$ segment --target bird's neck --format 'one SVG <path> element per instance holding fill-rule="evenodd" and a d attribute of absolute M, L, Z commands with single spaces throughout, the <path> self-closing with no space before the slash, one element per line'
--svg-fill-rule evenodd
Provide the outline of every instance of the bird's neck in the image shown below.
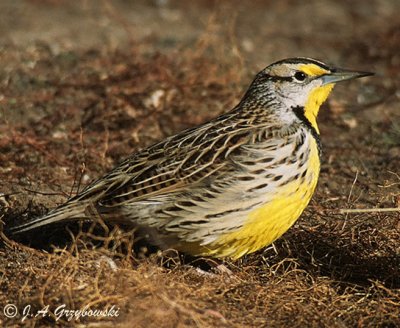
<path fill-rule="evenodd" d="M 319 130 L 316 119 L 321 105 L 327 98 L 334 86 L 334 84 L 330 84 L 314 89 L 310 94 L 306 102 L 304 109 L 304 115 L 318 134 L 319 134 Z"/>

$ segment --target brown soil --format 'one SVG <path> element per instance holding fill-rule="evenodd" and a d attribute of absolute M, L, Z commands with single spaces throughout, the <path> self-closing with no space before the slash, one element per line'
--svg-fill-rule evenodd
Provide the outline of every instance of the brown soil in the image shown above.
<path fill-rule="evenodd" d="M 77 192 L 85 184 L 104 173 L 132 152 L 185 128 L 196 125 L 232 108 L 238 101 L 255 73 L 269 63 L 286 57 L 309 56 L 340 66 L 375 72 L 377 76 L 338 86 L 323 108 L 319 119 L 324 151 L 322 170 L 317 192 L 301 219 L 274 245 L 235 262 L 227 261 L 224 265 L 232 271 L 231 275 L 205 269 L 205 264 L 191 263 L 180 255 L 155 254 L 144 257 L 134 250 L 134 233 L 113 228 L 86 232 L 55 234 L 38 234 L 21 243 L 2 236 L 0 250 L 0 326 L 68 326 L 175 327 L 400 327 L 400 210 L 342 213 L 343 209 L 379 209 L 400 207 L 400 42 L 399 1 L 326 1 L 197 1 L 83 1 L 41 0 L 21 1 L 3 0 L 0 5 L 0 218 L 6 225 L 19 218 L 40 215 Z M 119 309 L 115 316 L 85 316 L 68 321 L 67 315 L 57 318 L 62 304 L 67 309 Z M 19 312 L 14 318 L 7 318 L 3 312 L 12 310 L 6 304 L 15 304 Z"/>

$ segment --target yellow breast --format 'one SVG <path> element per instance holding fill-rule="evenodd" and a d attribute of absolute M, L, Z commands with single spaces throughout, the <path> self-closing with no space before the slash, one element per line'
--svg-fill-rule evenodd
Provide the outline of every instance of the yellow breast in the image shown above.
<path fill-rule="evenodd" d="M 310 153 L 306 164 L 307 170 L 305 176 L 290 182 L 276 189 L 273 195 L 268 195 L 268 202 L 249 213 L 245 225 L 240 229 L 231 233 L 221 236 L 205 255 L 216 255 L 220 257 L 229 256 L 235 259 L 269 245 L 287 231 L 299 217 L 309 202 L 314 192 L 318 179 L 320 168 L 320 162 L 317 144 L 314 138 L 310 138 Z"/>

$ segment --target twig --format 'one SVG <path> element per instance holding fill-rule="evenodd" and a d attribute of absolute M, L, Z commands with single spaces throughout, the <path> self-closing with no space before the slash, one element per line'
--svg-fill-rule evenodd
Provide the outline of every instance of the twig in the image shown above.
<path fill-rule="evenodd" d="M 24 190 L 28 192 L 38 194 L 47 196 L 50 195 L 50 196 L 57 195 L 65 196 L 65 193 L 63 192 L 43 192 L 35 190 L 34 190 L 24 187 Z M 17 194 L 16 192 L 15 194 Z"/>
<path fill-rule="evenodd" d="M 399 211 L 400 213 L 400 207 L 396 207 L 398 208 L 379 208 L 361 209 L 341 209 L 340 208 L 339 213 L 343 214 L 352 213 L 365 213 L 384 212 L 395 212 Z"/>
<path fill-rule="evenodd" d="M 353 190 L 354 187 L 357 181 L 358 175 L 358 171 L 357 169 L 355 177 L 352 184 L 348 197 L 347 201 L 350 202 L 351 197 Z"/>

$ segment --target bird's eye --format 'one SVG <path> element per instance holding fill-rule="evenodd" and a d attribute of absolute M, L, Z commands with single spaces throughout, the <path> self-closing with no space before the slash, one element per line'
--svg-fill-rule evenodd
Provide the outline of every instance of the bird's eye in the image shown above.
<path fill-rule="evenodd" d="M 298 81 L 303 81 L 305 80 L 307 76 L 304 72 L 300 71 L 298 71 L 294 74 L 294 78 Z"/>

